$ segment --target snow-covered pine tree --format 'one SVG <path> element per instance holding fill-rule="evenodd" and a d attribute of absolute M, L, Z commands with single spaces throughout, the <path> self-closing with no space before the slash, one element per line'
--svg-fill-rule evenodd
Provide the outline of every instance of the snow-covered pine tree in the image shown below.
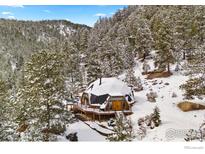
<path fill-rule="evenodd" d="M 193 24 L 194 14 L 194 7 L 192 6 L 177 6 L 173 8 L 174 13 L 172 14 L 173 22 L 175 23 L 174 30 L 174 44 L 175 52 L 182 55 L 184 56 L 181 58 L 185 59 L 188 52 L 194 48 L 194 28 Z"/>
<path fill-rule="evenodd" d="M 88 82 L 91 82 L 97 79 L 98 78 L 102 77 L 102 71 L 100 63 L 98 56 L 99 55 L 95 52 L 91 53 L 90 54 L 90 55 L 87 61 L 88 65 L 87 68 L 87 72 Z"/>
<path fill-rule="evenodd" d="M 157 106 L 152 110 L 154 110 L 153 115 L 152 113 L 151 119 L 154 123 L 157 128 L 161 123 L 160 116 L 160 111 L 158 107 Z"/>
<path fill-rule="evenodd" d="M 9 99 L 10 92 L 9 91 L 9 87 L 7 83 L 1 79 L 0 80 L 0 116 L 0 141 L 15 141 L 15 130 L 17 125 L 16 124 L 13 118 L 14 113 L 15 115 L 14 105 Z"/>
<path fill-rule="evenodd" d="M 131 68 L 132 69 L 128 69 L 126 73 L 125 82 L 129 83 L 127 84 L 131 86 L 132 86 L 134 90 L 138 91 L 143 90 L 143 88 L 140 77 L 136 78 L 136 76 L 134 74 L 134 70 Z"/>
<path fill-rule="evenodd" d="M 9 122 L 8 121 L 8 118 L 6 113 L 7 111 L 6 112 L 6 107 L 4 106 L 6 106 L 8 102 L 6 94 L 8 93 L 7 91 L 6 84 L 1 78 L 0 80 L 0 116 L 1 114 L 0 119 L 0 141 L 4 141 L 6 137 L 5 132 L 6 131 L 5 128 L 5 123 Z"/>
<path fill-rule="evenodd" d="M 17 130 L 20 136 L 19 140 L 32 141 L 47 141 L 56 140 L 56 135 L 64 132 L 68 123 L 71 119 L 71 113 L 66 110 L 65 109 L 62 103 L 65 95 L 65 81 L 63 69 L 65 55 L 49 51 L 42 51 L 32 55 L 30 60 L 25 65 L 25 73 L 24 84 L 23 88 L 19 90 L 18 97 L 19 99 L 16 104 L 17 112 L 18 110 L 17 120 L 19 127 Z"/>
<path fill-rule="evenodd" d="M 120 113 L 120 115 L 119 113 L 117 117 L 116 115 L 116 124 L 113 129 L 114 131 L 115 132 L 111 135 L 107 137 L 107 140 L 112 141 L 132 141 L 135 136 L 134 134 L 132 121 L 126 118 L 124 114 L 123 116 L 123 113 Z"/>
<path fill-rule="evenodd" d="M 146 19 L 138 18 L 136 22 L 137 26 L 137 30 L 135 36 L 135 46 L 138 54 L 138 58 L 142 58 L 143 61 L 149 54 L 153 46 L 153 40 L 151 31 L 147 20 Z"/>
<path fill-rule="evenodd" d="M 148 73 L 149 69 L 150 71 L 150 65 L 146 62 L 148 61 L 144 61 L 143 64 L 142 68 L 144 73 L 146 73 L 144 74 Z"/>
<path fill-rule="evenodd" d="M 201 46 L 198 49 L 194 50 L 192 55 L 191 59 L 188 60 L 184 67 L 187 71 L 187 74 L 190 75 L 190 79 L 184 84 L 180 86 L 180 87 L 186 91 L 185 95 L 187 98 L 191 98 L 193 96 L 204 96 L 205 94 L 205 62 L 204 64 L 205 58 L 205 44 Z"/>
<path fill-rule="evenodd" d="M 175 60 L 172 53 L 173 51 L 173 28 L 171 17 L 171 14 L 168 14 L 169 10 L 165 9 L 162 11 L 158 14 L 156 16 L 153 20 L 154 24 L 154 26 L 153 30 L 155 31 L 154 36 L 155 42 L 155 46 L 157 50 L 157 55 L 155 59 L 155 66 L 157 66 L 161 71 L 161 69 L 163 70 L 167 69 L 168 72 L 170 72 L 170 65 L 172 62 L 173 64 Z"/>
<path fill-rule="evenodd" d="M 194 10 L 194 15 L 193 13 L 194 17 L 192 26 L 193 32 L 192 30 L 194 37 L 195 35 L 195 47 L 203 45 L 205 40 L 205 15 L 204 17 L 205 11 L 205 7 L 203 6 L 197 6 L 199 7 L 195 7 Z"/>
<path fill-rule="evenodd" d="M 82 70 L 80 70 L 82 61 L 80 51 L 79 51 L 74 43 L 67 41 L 66 43 L 65 41 L 64 47 L 62 51 L 62 53 L 65 57 L 64 58 L 64 64 L 62 69 L 64 70 L 64 74 L 66 82 L 66 92 L 69 98 L 73 99 L 79 92 L 83 86 L 83 77 Z"/>

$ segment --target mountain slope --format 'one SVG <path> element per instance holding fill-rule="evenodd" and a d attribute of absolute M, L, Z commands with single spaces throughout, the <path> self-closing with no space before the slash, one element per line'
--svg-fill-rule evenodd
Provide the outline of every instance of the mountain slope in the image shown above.
<path fill-rule="evenodd" d="M 66 47 L 65 42 L 75 42 L 76 44 L 81 41 L 78 39 L 84 32 L 88 32 L 91 28 L 85 25 L 75 24 L 65 20 L 56 20 L 34 21 L 24 21 L 12 20 L 0 19 L 0 31 L 1 35 L 0 40 L 0 65 L 2 66 L 0 72 L 0 76 L 3 76 L 3 78 L 8 78 L 9 74 L 9 70 L 11 73 L 15 67 L 17 71 L 20 70 L 23 63 L 32 53 L 42 50 L 47 50 L 59 51 Z"/>

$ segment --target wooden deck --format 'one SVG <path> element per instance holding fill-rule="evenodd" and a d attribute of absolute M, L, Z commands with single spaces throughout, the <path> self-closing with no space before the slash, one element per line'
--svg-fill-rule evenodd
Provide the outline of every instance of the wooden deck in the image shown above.
<path fill-rule="evenodd" d="M 106 119 L 112 117 L 114 117 L 117 111 L 105 111 L 101 110 L 98 108 L 92 108 L 88 106 L 80 104 L 73 104 L 72 110 L 75 112 L 83 114 L 87 116 L 92 119 L 99 119 L 97 120 Z M 126 115 L 129 115 L 133 113 L 131 110 L 122 110 L 124 111 L 120 111 L 122 112 Z"/>

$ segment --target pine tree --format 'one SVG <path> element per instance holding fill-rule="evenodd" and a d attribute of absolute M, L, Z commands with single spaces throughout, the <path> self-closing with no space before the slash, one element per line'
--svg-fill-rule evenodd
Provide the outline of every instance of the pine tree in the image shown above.
<path fill-rule="evenodd" d="M 135 44 L 138 55 L 138 58 L 144 58 L 141 60 L 144 60 L 149 54 L 153 46 L 153 41 L 152 34 L 150 28 L 148 24 L 148 21 L 145 19 L 138 18 L 136 24 L 137 22 L 137 32 L 135 36 Z"/>
<path fill-rule="evenodd" d="M 148 61 L 144 61 L 143 66 L 142 68 L 144 73 L 148 73 L 148 72 L 150 69 L 150 67 L 148 63 L 146 62 Z"/>
<path fill-rule="evenodd" d="M 135 77 L 133 69 L 128 69 L 126 74 L 125 81 L 126 82 L 131 86 L 132 86 L 134 90 L 139 91 L 143 89 L 140 77 L 136 78 L 136 75 Z"/>
<path fill-rule="evenodd" d="M 5 106 L 7 105 L 8 101 L 7 99 L 6 101 L 6 98 L 7 90 L 5 82 L 1 79 L 0 80 L 0 116 L 1 114 L 0 119 L 0 141 L 4 141 L 5 139 L 5 123 L 8 122 L 7 119 L 6 110 Z"/>
<path fill-rule="evenodd" d="M 184 67 L 186 70 L 188 75 L 190 75 L 190 79 L 184 84 L 180 86 L 182 89 L 186 90 L 185 96 L 188 98 L 190 98 L 193 96 L 201 96 L 205 95 L 205 63 L 204 65 L 205 57 L 205 45 L 203 45 L 201 46 L 193 52 L 191 59 L 188 60 Z"/>
<path fill-rule="evenodd" d="M 80 90 L 83 86 L 83 74 L 80 72 L 82 72 L 81 67 L 82 62 L 81 57 L 80 50 L 78 50 L 75 44 L 67 41 L 67 43 L 66 41 L 62 50 L 62 54 L 64 55 L 64 63 L 63 68 L 62 68 L 64 72 L 64 76 L 66 81 L 66 88 L 67 92 L 66 92 L 69 98 L 73 99 L 80 91 Z"/>
<path fill-rule="evenodd" d="M 156 107 L 155 106 L 154 111 L 151 117 L 151 118 L 157 128 L 161 123 L 160 116 L 160 111 L 158 107 Z"/>
<path fill-rule="evenodd" d="M 133 129 L 133 125 L 130 119 L 129 121 L 123 114 L 122 112 L 121 114 L 119 114 L 116 118 L 116 126 L 114 126 L 114 133 L 106 138 L 108 139 L 106 140 L 113 141 L 133 141 L 131 140 L 135 137 L 134 134 Z"/>
<path fill-rule="evenodd" d="M 204 17 L 205 10 L 204 6 L 197 6 L 199 7 L 195 7 L 194 10 L 194 14 L 193 25 L 192 25 L 194 32 L 193 30 L 193 34 L 195 37 L 195 47 L 203 45 L 205 40 L 205 15 Z"/>
<path fill-rule="evenodd" d="M 18 94 L 18 104 L 17 108 L 18 112 L 17 120 L 19 124 L 20 140 L 33 141 L 45 141 L 56 140 L 56 135 L 65 131 L 66 125 L 71 120 L 71 114 L 67 111 L 65 109 L 62 102 L 65 96 L 64 92 L 65 86 L 65 81 L 63 69 L 64 62 L 63 60 L 64 56 L 59 53 L 50 52 L 46 51 L 42 51 L 32 55 L 31 60 L 25 64 L 25 73 L 24 86 Z M 25 130 L 21 131 L 21 127 L 26 127 L 24 126 L 28 126 Z"/>
<path fill-rule="evenodd" d="M 91 82 L 101 77 L 102 77 L 102 71 L 98 56 L 96 52 L 93 52 L 90 57 L 89 59 L 88 57 L 88 61 L 87 64 L 88 62 L 87 66 L 88 64 L 87 70 L 88 82 Z"/>
<path fill-rule="evenodd" d="M 0 80 L 0 116 L 0 141 L 15 141 L 16 133 L 15 135 L 16 123 L 14 121 L 13 116 L 15 113 L 14 106 L 10 100 L 9 99 L 9 87 L 7 83 L 1 79 Z"/>
<path fill-rule="evenodd" d="M 172 17 L 174 20 L 175 25 L 174 28 L 174 44 L 176 52 L 183 52 L 183 58 L 185 58 L 186 52 L 187 52 L 194 48 L 194 29 L 193 25 L 194 13 L 194 7 L 192 6 L 177 6 L 173 8 L 174 12 Z"/>
<path fill-rule="evenodd" d="M 155 31 L 154 36 L 155 40 L 155 44 L 157 51 L 157 56 L 155 59 L 155 66 L 159 67 L 158 68 L 163 70 L 167 68 L 167 71 L 170 72 L 170 65 L 172 62 L 173 64 L 175 60 L 173 56 L 173 36 L 172 21 L 170 17 L 170 14 L 167 14 L 168 11 L 165 8 L 156 18 L 158 19 L 154 19 L 155 25 L 154 23 L 154 28 L 153 30 Z"/>

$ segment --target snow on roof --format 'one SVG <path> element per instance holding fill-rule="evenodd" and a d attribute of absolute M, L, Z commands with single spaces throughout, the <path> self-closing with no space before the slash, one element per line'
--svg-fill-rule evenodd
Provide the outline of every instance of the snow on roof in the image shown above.
<path fill-rule="evenodd" d="M 114 77 L 110 78 L 102 78 L 101 81 L 101 86 L 100 83 L 100 79 L 98 79 L 90 84 L 86 90 L 87 93 L 91 93 L 98 96 L 101 95 L 109 94 L 111 96 L 123 96 L 131 94 L 131 88 L 127 86 L 124 82 Z"/>

